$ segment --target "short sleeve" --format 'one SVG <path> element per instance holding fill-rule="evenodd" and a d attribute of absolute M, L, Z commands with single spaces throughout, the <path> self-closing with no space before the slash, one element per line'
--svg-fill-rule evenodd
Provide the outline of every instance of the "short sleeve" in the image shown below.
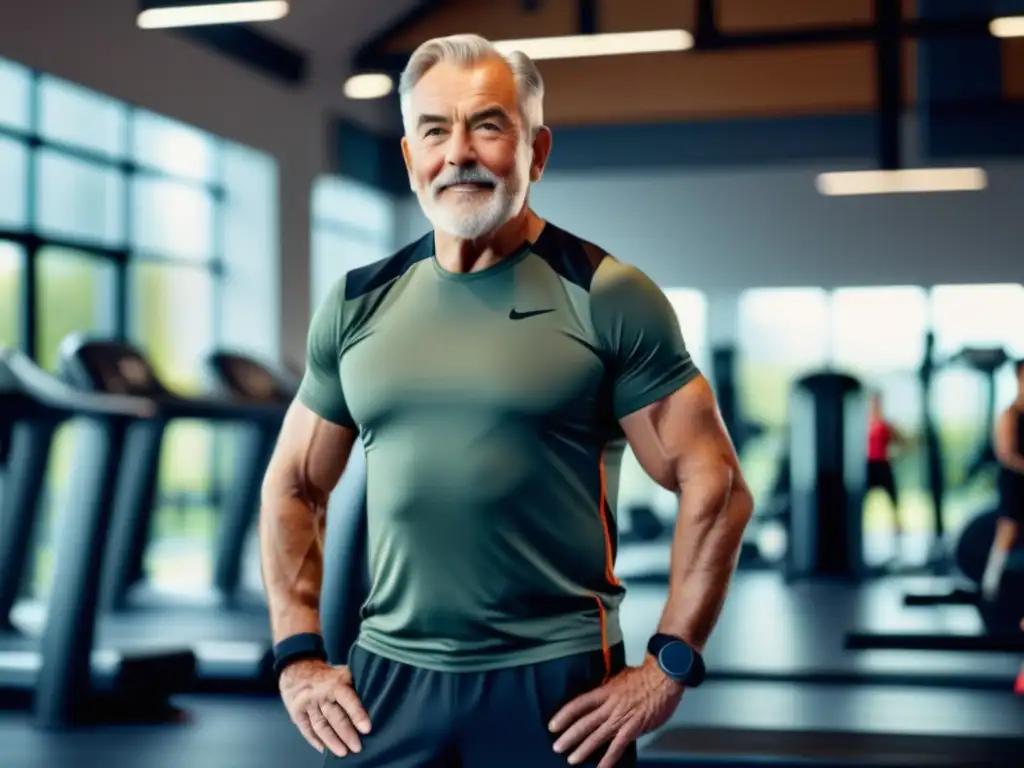
<path fill-rule="evenodd" d="M 322 418 L 338 425 L 355 429 L 356 425 L 348 409 L 341 381 L 340 369 L 343 329 L 344 277 L 331 288 L 327 297 L 314 314 L 308 335 L 306 366 L 297 396 L 298 400 Z"/>
<path fill-rule="evenodd" d="M 676 391 L 698 376 L 699 372 L 686 347 L 676 312 L 660 288 L 640 270 L 606 256 L 597 267 L 592 281 L 590 297 L 591 319 L 601 348 L 610 369 L 614 417 L 619 419 L 659 400 Z"/>

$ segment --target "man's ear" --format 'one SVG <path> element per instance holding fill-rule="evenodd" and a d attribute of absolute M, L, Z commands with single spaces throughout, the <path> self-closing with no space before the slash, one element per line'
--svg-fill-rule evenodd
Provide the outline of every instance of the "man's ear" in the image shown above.
<path fill-rule="evenodd" d="M 549 128 L 545 126 L 541 126 L 537 131 L 532 146 L 533 153 L 530 171 L 530 178 L 531 182 L 536 182 L 540 180 L 542 176 L 551 152 L 552 144 L 552 134 Z"/>

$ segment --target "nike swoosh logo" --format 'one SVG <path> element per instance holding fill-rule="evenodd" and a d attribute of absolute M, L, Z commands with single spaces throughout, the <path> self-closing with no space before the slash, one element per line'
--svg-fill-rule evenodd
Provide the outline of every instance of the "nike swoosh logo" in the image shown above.
<path fill-rule="evenodd" d="M 536 311 L 519 312 L 513 308 L 509 314 L 509 319 L 514 320 L 519 320 L 545 314 L 556 311 L 554 309 L 534 310 Z"/>

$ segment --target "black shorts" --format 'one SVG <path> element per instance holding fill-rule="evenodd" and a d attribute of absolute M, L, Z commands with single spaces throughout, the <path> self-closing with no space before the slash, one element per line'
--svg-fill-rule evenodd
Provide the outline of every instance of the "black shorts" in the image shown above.
<path fill-rule="evenodd" d="M 340 759 L 327 752 L 324 767 L 347 768 L 565 768 L 570 753 L 558 754 L 552 750 L 558 735 L 550 733 L 546 725 L 564 704 L 601 684 L 609 672 L 603 650 L 535 664 L 485 672 L 442 672 L 427 670 L 388 660 L 356 645 L 350 656 L 353 684 L 370 716 L 372 733 L 361 737 L 362 751 Z M 622 644 L 611 648 L 611 673 L 619 672 L 626 665 Z M 635 768 L 637 759 L 635 742 L 618 764 L 619 768 Z M 605 751 L 599 749 L 583 766 L 596 766 Z"/>
<path fill-rule="evenodd" d="M 999 485 L 1000 516 L 1014 520 L 1019 524 L 1024 525 L 1024 475 L 1001 467 L 999 474 L 998 487 Z"/>
<path fill-rule="evenodd" d="M 887 493 L 894 505 L 897 504 L 898 498 L 892 466 L 889 461 L 875 460 L 868 461 L 867 474 L 867 490 L 871 490 L 875 488 L 881 488 Z"/>

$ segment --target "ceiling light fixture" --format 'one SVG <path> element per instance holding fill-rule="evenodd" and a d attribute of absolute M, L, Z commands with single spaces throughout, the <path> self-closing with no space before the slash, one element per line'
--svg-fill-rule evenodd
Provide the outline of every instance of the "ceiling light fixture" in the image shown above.
<path fill-rule="evenodd" d="M 289 13 L 289 6 L 287 0 L 196 0 L 189 2 L 162 0 L 145 0 L 136 21 L 140 29 L 159 29 L 273 21 L 281 19 Z"/>
<path fill-rule="evenodd" d="M 987 174 L 982 168 L 922 168 L 924 169 L 878 170 L 821 173 L 817 178 L 816 187 L 820 193 L 827 196 L 840 196 L 945 192 L 979 191 L 987 188 Z"/>
<path fill-rule="evenodd" d="M 993 19 L 990 23 L 989 28 L 992 35 L 999 38 L 1024 37 L 1024 16 L 1013 16 Z"/>
<path fill-rule="evenodd" d="M 668 29 L 655 31 L 545 37 L 503 40 L 494 42 L 495 47 L 504 54 L 520 51 L 535 60 L 575 58 L 616 55 L 683 51 L 694 47 L 694 38 L 690 32 L 680 29 Z"/>
<path fill-rule="evenodd" d="M 343 90 L 346 97 L 350 99 L 359 100 L 382 98 L 392 92 L 393 82 L 389 75 L 381 73 L 364 73 L 349 77 L 344 84 Z"/>

